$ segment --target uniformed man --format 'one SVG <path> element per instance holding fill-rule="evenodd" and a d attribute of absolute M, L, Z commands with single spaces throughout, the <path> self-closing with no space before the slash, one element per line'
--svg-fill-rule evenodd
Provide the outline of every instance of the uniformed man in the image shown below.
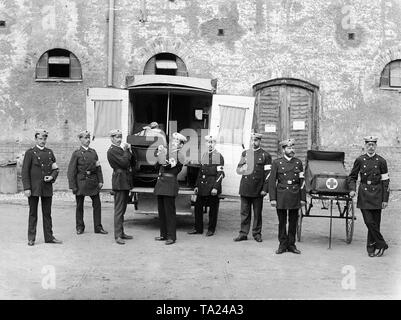
<path fill-rule="evenodd" d="M 129 192 L 132 187 L 133 175 L 132 167 L 133 169 L 135 166 L 135 159 L 130 150 L 130 145 L 126 143 L 122 143 L 122 132 L 118 129 L 114 129 L 110 131 L 111 145 L 107 152 L 107 158 L 110 165 L 113 169 L 112 180 L 112 189 L 114 193 L 114 235 L 116 243 L 123 245 L 127 239 L 133 239 L 133 236 L 125 234 L 123 226 L 124 217 L 129 199 Z"/>
<path fill-rule="evenodd" d="M 389 194 L 389 177 L 386 159 L 376 154 L 377 141 L 378 137 L 369 136 L 364 138 L 367 153 L 357 158 L 354 163 L 353 167 L 348 179 L 351 197 L 355 197 L 356 186 L 356 182 L 360 174 L 360 184 L 358 190 L 357 207 L 361 210 L 364 221 L 368 229 L 367 240 L 367 250 L 369 257 L 382 256 L 388 246 L 380 231 L 381 214 L 381 210 L 386 208 L 388 204 Z"/>
<path fill-rule="evenodd" d="M 241 198 L 241 229 L 239 235 L 233 241 L 241 241 L 246 240 L 250 229 L 251 215 L 251 208 L 253 205 L 254 217 L 252 235 L 257 242 L 262 242 L 261 232 L 262 226 L 262 219 L 263 197 L 268 193 L 268 181 L 271 168 L 272 158 L 270 154 L 265 151 L 260 147 L 262 134 L 258 133 L 251 133 L 252 150 L 243 151 L 236 170 L 238 174 L 242 175 L 239 191 Z"/>
<path fill-rule="evenodd" d="M 161 145 L 156 149 L 155 154 L 157 158 L 157 165 L 159 168 L 159 173 L 156 184 L 154 189 L 154 193 L 157 197 L 158 205 L 158 212 L 160 223 L 160 235 L 154 239 L 157 241 L 165 241 L 166 246 L 176 243 L 176 214 L 175 199 L 178 194 L 179 188 L 177 176 L 182 169 L 184 161 L 184 158 L 180 151 L 187 140 L 186 137 L 179 133 L 176 132 L 172 134 L 172 140 L 169 147 L 167 148 Z"/>
<path fill-rule="evenodd" d="M 278 231 L 279 247 L 276 251 L 276 255 L 288 251 L 298 254 L 302 253 L 296 248 L 295 241 L 296 231 L 299 209 L 306 204 L 306 196 L 303 167 L 301 160 L 294 157 L 294 140 L 290 139 L 279 142 L 284 156 L 273 161 L 269 183 L 269 194 L 271 206 L 276 207 L 279 221 Z M 288 233 L 286 227 L 287 221 L 287 211 L 289 224 Z"/>
<path fill-rule="evenodd" d="M 78 136 L 81 144 L 80 148 L 73 152 L 69 164 L 67 174 L 69 186 L 76 198 L 76 228 L 77 234 L 83 234 L 85 227 L 83 216 L 84 214 L 84 200 L 85 196 L 91 196 L 93 210 L 94 232 L 96 233 L 105 234 L 109 233 L 103 229 L 101 222 L 101 203 L 99 193 L 103 185 L 103 175 L 98 156 L 95 150 L 89 147 L 91 136 L 89 131 L 85 130 L 79 133 Z"/>
<path fill-rule="evenodd" d="M 42 208 L 44 237 L 45 243 L 52 243 L 59 244 L 63 242 L 53 237 L 51 211 L 53 189 L 52 185 L 56 181 L 59 171 L 53 151 L 45 146 L 47 141 L 48 131 L 38 128 L 35 132 L 36 145 L 25 152 L 22 168 L 22 181 L 25 195 L 28 197 L 29 209 L 28 242 L 29 247 L 35 244 L 37 220 L 37 209 L 40 196 Z"/>
<path fill-rule="evenodd" d="M 194 192 L 197 195 L 195 205 L 195 222 L 194 229 L 187 234 L 203 234 L 203 209 L 205 206 L 209 206 L 209 219 L 208 230 L 205 236 L 213 236 L 216 228 L 218 215 L 219 205 L 220 200 L 219 197 L 222 191 L 222 181 L 224 177 L 224 157 L 215 149 L 216 143 L 216 137 L 208 134 L 205 138 L 208 150 L 208 151 L 203 154 L 200 163 L 200 167 L 195 185 Z"/>

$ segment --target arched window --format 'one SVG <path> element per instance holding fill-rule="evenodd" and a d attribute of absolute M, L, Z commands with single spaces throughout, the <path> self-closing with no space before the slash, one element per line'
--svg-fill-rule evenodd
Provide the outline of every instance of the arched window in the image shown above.
<path fill-rule="evenodd" d="M 177 76 L 188 76 L 188 72 L 185 64 L 182 59 L 174 54 L 170 53 L 159 53 L 154 56 L 148 60 L 144 68 L 143 75 L 152 74 L 157 74 Z"/>
<path fill-rule="evenodd" d="M 381 74 L 380 83 L 380 87 L 389 88 L 395 87 L 396 88 L 400 88 L 401 86 L 401 58 L 400 60 L 396 60 L 392 61 L 386 65 Z"/>
<path fill-rule="evenodd" d="M 56 48 L 48 51 L 43 54 L 38 61 L 36 67 L 36 81 L 82 81 L 82 72 L 80 63 L 76 56 L 68 50 Z"/>

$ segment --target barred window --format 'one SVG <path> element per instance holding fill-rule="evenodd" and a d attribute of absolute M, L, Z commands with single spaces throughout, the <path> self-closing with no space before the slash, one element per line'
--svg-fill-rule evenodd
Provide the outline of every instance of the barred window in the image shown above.
<path fill-rule="evenodd" d="M 65 82 L 73 81 L 82 81 L 82 72 L 80 63 L 78 59 L 74 54 L 67 50 L 63 49 L 55 48 L 57 49 L 52 49 L 44 53 L 39 59 L 36 66 L 36 81 L 67 81 Z"/>
<path fill-rule="evenodd" d="M 401 86 L 401 60 L 394 60 L 387 64 L 383 70 L 381 75 L 380 82 L 380 87 L 389 88 L 393 87 L 400 88 Z"/>

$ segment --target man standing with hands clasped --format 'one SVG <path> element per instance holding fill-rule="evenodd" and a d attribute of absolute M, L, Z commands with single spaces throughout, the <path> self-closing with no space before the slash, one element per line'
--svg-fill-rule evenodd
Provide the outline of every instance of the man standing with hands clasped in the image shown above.
<path fill-rule="evenodd" d="M 354 197 L 356 193 L 356 182 L 358 179 L 358 174 L 360 174 L 360 183 L 358 191 L 357 206 L 361 210 L 364 221 L 368 229 L 367 240 L 367 251 L 369 257 L 382 256 L 388 246 L 380 231 L 381 214 L 381 210 L 387 208 L 389 197 L 389 177 L 386 159 L 376 154 L 377 142 L 378 138 L 372 136 L 364 137 L 367 153 L 357 158 L 354 163 L 353 168 L 348 178 L 350 192 L 350 196 Z M 376 254 L 375 250 L 378 250 Z"/>
<path fill-rule="evenodd" d="M 95 233 L 106 234 L 108 233 L 103 229 L 101 222 L 101 204 L 99 192 L 103 185 L 103 175 L 98 156 L 95 150 L 89 147 L 91 135 L 89 131 L 85 130 L 77 134 L 81 144 L 80 148 L 74 151 L 69 163 L 67 175 L 69 183 L 69 187 L 76 196 L 76 228 L 77 234 L 83 234 L 85 227 L 83 216 L 84 216 L 84 200 L 85 196 L 91 196 L 93 211 L 94 231 Z"/>
<path fill-rule="evenodd" d="M 262 217 L 263 199 L 268 191 L 268 183 L 270 172 L 272 159 L 270 155 L 260 147 L 262 134 L 258 133 L 251 133 L 252 150 L 247 150 L 242 152 L 241 158 L 236 170 L 238 174 L 242 175 L 239 192 L 241 199 L 241 229 L 239 235 L 233 241 L 240 241 L 247 240 L 247 236 L 249 232 L 251 219 L 251 211 L 253 206 L 254 218 L 252 234 L 256 242 L 262 242 L 261 229 L 262 231 Z"/>
<path fill-rule="evenodd" d="M 47 141 L 48 131 L 41 129 L 36 129 L 35 136 L 36 145 L 25 152 L 22 168 L 22 181 L 25 195 L 28 197 L 29 209 L 28 244 L 30 247 L 35 244 L 37 220 L 37 210 L 40 196 L 41 202 L 43 218 L 43 227 L 45 243 L 61 244 L 63 242 L 53 237 L 51 212 L 53 189 L 52 185 L 56 180 L 59 171 L 53 151 L 45 147 Z"/>
<path fill-rule="evenodd" d="M 276 207 L 279 222 L 278 231 L 279 247 L 276 251 L 276 254 L 281 254 L 287 251 L 298 254 L 302 252 L 295 247 L 295 240 L 298 215 L 299 209 L 306 204 L 306 194 L 302 161 L 294 157 L 294 139 L 288 139 L 280 142 L 284 156 L 273 161 L 269 184 L 269 194 L 271 206 Z M 287 212 L 289 225 L 287 235 Z"/>
<path fill-rule="evenodd" d="M 204 206 L 209 206 L 209 219 L 208 230 L 205 236 L 213 236 L 215 232 L 217 221 L 220 200 L 219 197 L 222 191 L 222 181 L 224 177 L 224 157 L 215 149 L 216 145 L 216 137 L 208 134 L 205 138 L 208 150 L 208 151 L 203 154 L 201 159 L 199 172 L 196 182 L 194 192 L 197 196 L 195 204 L 195 222 L 194 229 L 187 234 L 203 234 L 203 210 Z"/>

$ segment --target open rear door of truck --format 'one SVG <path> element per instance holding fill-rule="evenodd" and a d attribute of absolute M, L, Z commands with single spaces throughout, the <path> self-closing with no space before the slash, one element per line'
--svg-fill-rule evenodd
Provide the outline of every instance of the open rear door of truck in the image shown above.
<path fill-rule="evenodd" d="M 111 143 L 108 133 L 112 129 L 122 129 L 123 139 L 125 143 L 128 132 L 129 116 L 128 112 L 129 108 L 128 90 L 124 89 L 106 88 L 87 88 L 86 107 L 87 130 L 91 131 L 92 135 L 91 147 L 97 151 L 102 168 L 104 179 L 104 185 L 103 189 L 111 189 L 111 185 L 112 169 L 107 160 L 107 151 Z"/>
<path fill-rule="evenodd" d="M 214 94 L 213 98 L 211 114 L 210 129 L 211 134 L 217 136 L 217 142 L 216 149 L 223 155 L 225 162 L 224 168 L 225 176 L 222 185 L 222 194 L 229 196 L 238 196 L 240 179 L 242 177 L 236 173 L 236 168 L 241 156 L 242 151 L 249 148 L 250 136 L 252 125 L 255 98 L 247 96 L 219 95 Z"/>

